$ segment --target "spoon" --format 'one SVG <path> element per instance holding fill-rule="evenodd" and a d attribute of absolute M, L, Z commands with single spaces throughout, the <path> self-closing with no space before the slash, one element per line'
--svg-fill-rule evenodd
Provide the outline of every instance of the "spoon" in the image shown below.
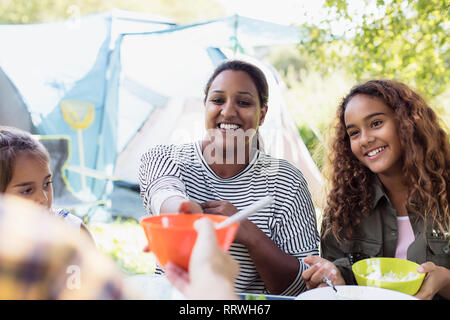
<path fill-rule="evenodd" d="M 216 229 L 219 229 L 227 226 L 233 223 L 238 222 L 246 218 L 250 215 L 265 207 L 270 204 L 274 201 L 273 197 L 269 196 L 267 196 L 255 202 L 249 206 L 239 211 L 233 215 L 229 217 L 217 225 L 216 224 Z"/>
<path fill-rule="evenodd" d="M 328 286 L 332 287 L 335 292 L 337 293 L 337 290 L 332 282 L 329 280 L 327 276 L 324 276 L 322 279 L 322 281 L 326 283 Z"/>
<path fill-rule="evenodd" d="M 326 283 L 329 286 L 337 293 L 337 289 L 336 288 L 332 282 L 333 281 L 329 280 L 327 276 L 325 276 L 322 278 L 322 282 Z M 303 262 L 308 268 L 311 267 L 310 265 L 305 262 Z"/>

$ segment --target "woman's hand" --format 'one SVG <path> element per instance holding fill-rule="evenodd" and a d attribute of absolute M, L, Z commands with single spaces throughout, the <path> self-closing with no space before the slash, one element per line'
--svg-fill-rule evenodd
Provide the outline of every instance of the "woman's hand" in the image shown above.
<path fill-rule="evenodd" d="M 181 202 L 179 206 L 178 213 L 194 213 L 192 214 L 199 213 L 203 213 L 202 207 L 197 203 L 191 200 L 187 201 L 185 201 Z"/>
<path fill-rule="evenodd" d="M 202 209 L 200 205 L 194 201 L 187 199 L 184 197 L 176 195 L 177 196 L 172 196 L 164 200 L 161 205 L 159 213 L 163 214 L 170 213 L 168 214 L 185 213 L 203 213 Z"/>
<path fill-rule="evenodd" d="M 218 246 L 214 228 L 211 220 L 204 218 L 196 221 L 194 225 L 198 233 L 197 239 L 191 255 L 188 272 L 174 264 L 169 262 L 166 266 L 165 272 L 168 279 L 187 299 L 238 299 L 234 292 L 234 281 L 239 271 L 239 267 L 237 263 L 229 254 L 225 252 Z"/>
<path fill-rule="evenodd" d="M 201 206 L 204 213 L 228 216 L 231 216 L 237 212 L 238 210 L 231 202 L 222 200 L 218 200 L 216 201 L 210 201 L 202 203 Z M 241 243 L 245 245 L 251 240 L 252 234 L 255 230 L 255 225 L 247 219 L 243 219 L 245 220 L 240 221 L 239 228 L 235 236 L 234 241 Z"/>
<path fill-rule="evenodd" d="M 160 213 L 188 213 L 186 214 L 193 213 L 202 213 L 203 211 L 199 204 L 191 200 L 185 200 L 185 198 L 176 196 L 166 199 L 162 204 Z M 147 244 L 142 251 L 146 252 L 150 252 L 151 250 Z"/>
<path fill-rule="evenodd" d="M 239 210 L 231 203 L 232 202 L 221 200 L 217 200 L 215 201 L 208 201 L 200 204 L 201 208 L 202 208 L 204 213 L 222 215 L 227 216 L 231 216 Z"/>
<path fill-rule="evenodd" d="M 325 275 L 334 285 L 345 285 L 345 281 L 342 276 L 339 270 L 333 263 L 327 260 L 317 256 L 313 256 L 309 255 L 308 257 L 304 259 L 304 262 L 310 265 L 310 267 L 302 273 L 302 278 L 305 282 L 308 290 L 313 288 L 326 286 L 328 285 L 322 281 Z"/>
<path fill-rule="evenodd" d="M 415 296 L 420 299 L 427 300 L 433 299 L 434 295 L 437 293 L 441 294 L 445 299 L 450 299 L 450 270 L 444 267 L 437 266 L 432 262 L 425 262 L 418 267 L 417 271 L 421 273 L 427 273 L 419 291 Z"/>

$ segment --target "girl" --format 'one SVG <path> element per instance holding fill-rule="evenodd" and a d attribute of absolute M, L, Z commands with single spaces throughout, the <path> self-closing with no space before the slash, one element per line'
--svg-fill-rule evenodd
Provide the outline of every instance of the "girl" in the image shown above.
<path fill-rule="evenodd" d="M 301 172 L 287 161 L 274 158 L 262 152 L 258 142 L 258 127 L 263 124 L 268 107 L 268 85 L 264 75 L 260 69 L 243 61 L 232 60 L 219 65 L 210 78 L 205 89 L 205 125 L 207 133 L 202 141 L 180 145 L 158 146 L 143 155 L 140 170 L 140 187 L 145 206 L 151 214 L 183 212 L 217 214 L 228 216 L 270 194 L 275 200 L 271 206 L 262 209 L 242 222 L 229 252 L 239 262 L 240 272 L 235 282 L 235 289 L 239 292 L 266 293 L 289 295 L 297 295 L 306 288 L 300 274 L 306 267 L 302 262 L 307 255 L 318 251 L 319 240 L 313 206 L 306 182 Z"/>
<path fill-rule="evenodd" d="M 32 201 L 48 209 L 52 215 L 61 217 L 70 225 L 77 229 L 82 230 L 93 240 L 92 236 L 83 222 L 79 218 L 65 210 L 61 210 L 57 211 L 52 208 L 53 195 L 52 180 L 52 175 L 50 171 L 50 158 L 48 153 L 44 146 L 26 132 L 15 128 L 0 126 L 0 193 L 15 195 Z"/>
<path fill-rule="evenodd" d="M 325 274 L 336 284 L 356 284 L 350 265 L 359 260 L 375 256 L 394 257 L 411 260 L 422 265 L 417 270 L 428 273 L 416 297 L 425 299 L 441 296 L 450 299 L 450 261 L 449 240 L 450 218 L 449 205 L 450 183 L 450 157 L 449 136 L 439 125 L 436 115 L 421 97 L 405 85 L 394 81 L 373 80 L 353 88 L 338 108 L 335 135 L 331 142 L 331 188 L 323 218 L 321 247 L 323 258 L 309 256 L 305 261 L 314 265 L 302 275 L 309 289 L 321 285 L 321 279 Z"/>

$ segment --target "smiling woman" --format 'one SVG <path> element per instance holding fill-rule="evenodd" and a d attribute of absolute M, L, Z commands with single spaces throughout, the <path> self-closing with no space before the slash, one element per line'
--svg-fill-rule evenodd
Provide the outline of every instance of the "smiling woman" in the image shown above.
<path fill-rule="evenodd" d="M 321 248 L 323 258 L 313 257 L 305 260 L 314 265 L 302 275 L 310 288 L 320 285 L 324 274 L 337 284 L 356 284 L 351 267 L 356 261 L 371 257 L 392 257 L 410 260 L 422 265 L 416 271 L 428 273 L 417 295 L 421 299 L 450 298 L 450 252 L 449 247 L 450 213 L 449 201 L 450 189 L 450 148 L 448 134 L 441 128 L 434 112 L 419 95 L 402 83 L 385 80 L 373 80 L 354 87 L 338 107 L 334 137 L 330 142 L 330 182 L 331 186 L 323 219 Z"/>
<path fill-rule="evenodd" d="M 360 94 L 351 99 L 347 105 L 344 118 L 348 135 L 350 139 L 351 149 L 356 158 L 372 172 L 378 175 L 381 180 L 385 176 L 401 175 L 401 164 L 402 148 L 397 131 L 398 124 L 396 120 L 394 111 L 379 99 L 366 95 Z"/>
<path fill-rule="evenodd" d="M 205 90 L 206 128 L 209 139 L 203 141 L 202 149 L 207 162 L 213 169 L 219 170 L 218 174 L 224 178 L 232 176 L 239 172 L 248 164 L 253 150 L 258 149 L 258 140 L 254 138 L 258 131 L 259 126 L 263 124 L 268 108 L 268 85 L 262 72 L 250 65 L 235 61 L 217 68 L 207 84 Z M 223 163 L 232 165 L 227 167 L 223 166 Z M 256 143 L 252 147 L 251 142 Z"/>
<path fill-rule="evenodd" d="M 295 295 L 304 290 L 305 286 L 300 276 L 306 267 L 302 261 L 309 254 L 318 254 L 318 237 L 314 209 L 305 179 L 300 171 L 287 161 L 274 158 L 264 153 L 258 142 L 258 129 L 263 124 L 268 108 L 268 88 L 265 76 L 256 66 L 233 59 L 218 66 L 205 87 L 205 124 L 207 132 L 203 140 L 181 145 L 157 146 L 143 155 L 140 170 L 140 188 L 144 204 L 150 214 L 169 213 L 201 213 L 231 216 L 241 209 L 269 195 L 275 199 L 272 205 L 264 208 L 242 221 L 230 250 L 231 256 L 239 262 L 240 272 L 235 282 L 235 288 L 237 292 Z"/>

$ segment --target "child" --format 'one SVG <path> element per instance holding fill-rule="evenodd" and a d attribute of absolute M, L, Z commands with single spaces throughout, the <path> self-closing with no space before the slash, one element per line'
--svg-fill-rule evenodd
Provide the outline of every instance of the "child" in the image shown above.
<path fill-rule="evenodd" d="M 321 245 L 323 258 L 309 257 L 304 260 L 314 266 L 301 274 L 309 289 L 321 285 L 321 280 L 325 274 L 336 284 L 356 284 L 350 265 L 357 261 L 369 257 L 394 257 L 411 260 L 421 265 L 417 271 L 428 273 L 416 297 L 427 299 L 443 297 L 450 300 L 450 263 L 449 240 L 450 218 L 449 206 L 450 184 L 450 155 L 449 136 L 439 125 L 436 115 L 421 97 L 405 85 L 394 81 L 372 80 L 353 88 L 343 100 L 337 112 L 338 121 L 331 144 L 330 164 L 331 168 L 330 190 L 323 218 L 322 240 Z"/>
<path fill-rule="evenodd" d="M 66 210 L 61 210 L 57 211 L 52 208 L 53 195 L 52 180 L 52 174 L 50 171 L 50 158 L 48 153 L 44 146 L 26 132 L 15 128 L 0 126 L 0 193 L 15 195 L 32 201 L 48 209 L 52 215 L 61 217 L 70 225 L 87 233 L 90 238 L 93 239 L 85 224 L 80 219 Z"/>

